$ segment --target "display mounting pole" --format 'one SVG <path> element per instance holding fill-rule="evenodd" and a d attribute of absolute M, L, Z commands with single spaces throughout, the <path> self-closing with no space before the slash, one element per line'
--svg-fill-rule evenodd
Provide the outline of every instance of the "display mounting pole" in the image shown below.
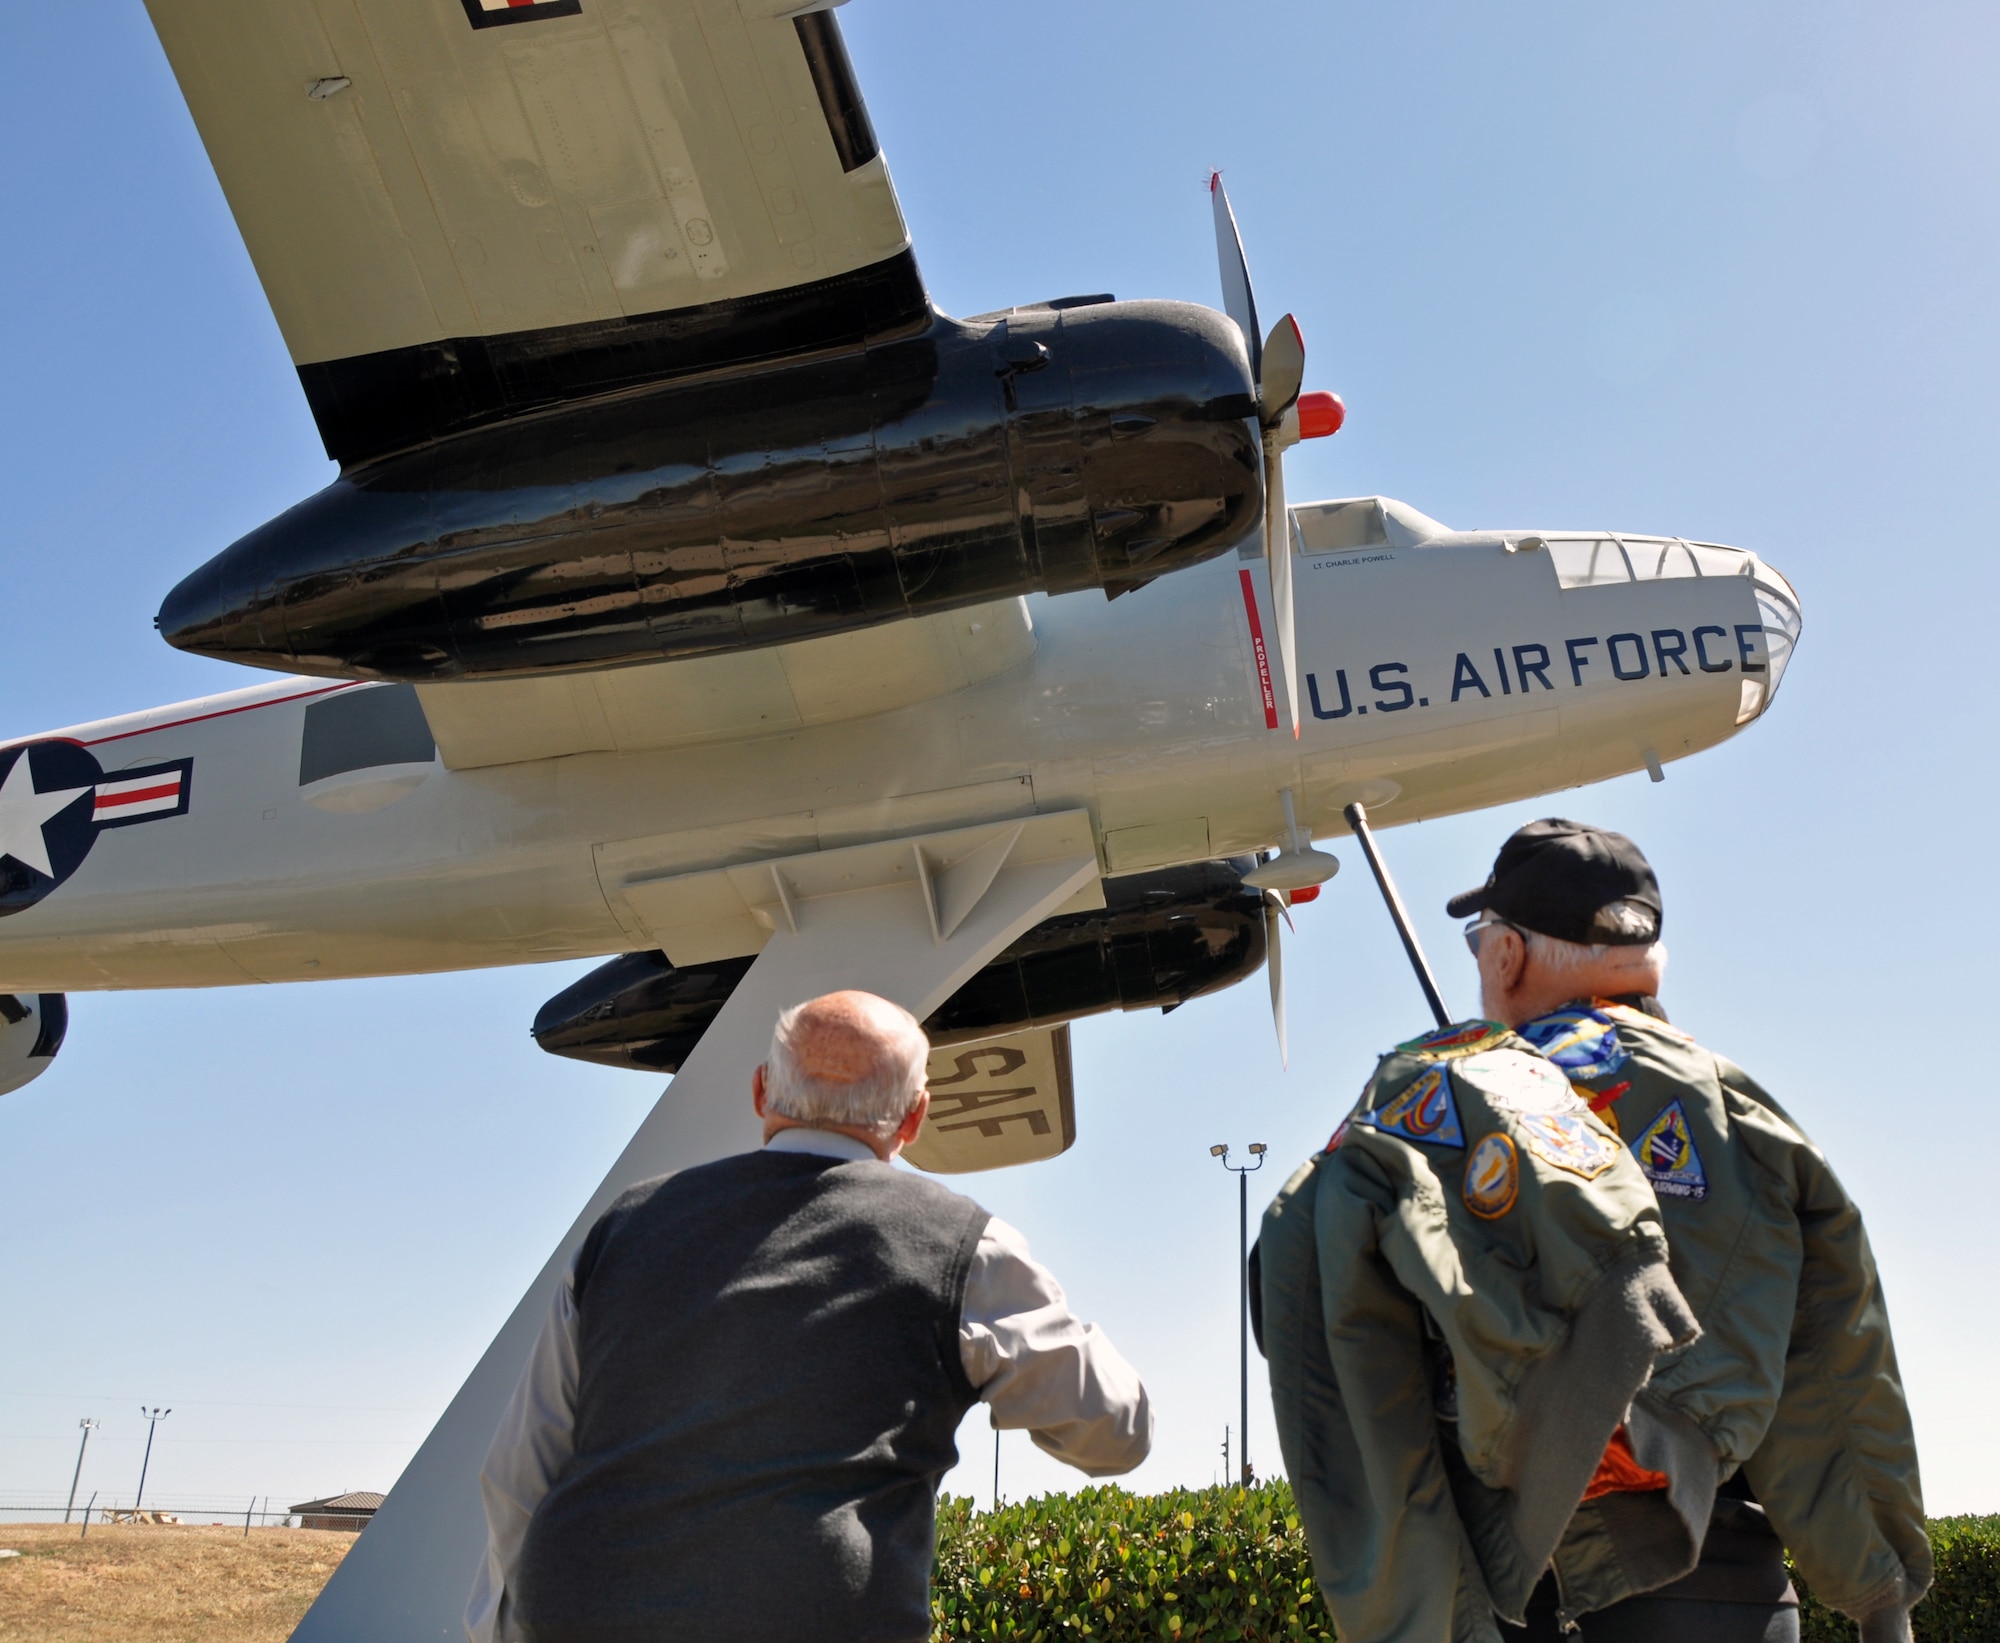
<path fill-rule="evenodd" d="M 1356 801 L 1345 806 L 1343 813 L 1366 857 L 1438 1027 L 1442 1028 L 1452 1024 L 1452 1018 L 1444 1002 L 1397 890 L 1377 849 L 1362 802 Z"/>

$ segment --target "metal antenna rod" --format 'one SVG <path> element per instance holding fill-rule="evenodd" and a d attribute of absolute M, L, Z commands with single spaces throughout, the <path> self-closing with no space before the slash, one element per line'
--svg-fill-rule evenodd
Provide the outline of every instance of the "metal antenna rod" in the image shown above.
<path fill-rule="evenodd" d="M 1343 813 L 1363 850 L 1438 1027 L 1442 1028 L 1452 1024 L 1452 1018 L 1443 1000 L 1398 892 L 1377 849 L 1363 805 L 1358 801 L 1346 805 Z"/>

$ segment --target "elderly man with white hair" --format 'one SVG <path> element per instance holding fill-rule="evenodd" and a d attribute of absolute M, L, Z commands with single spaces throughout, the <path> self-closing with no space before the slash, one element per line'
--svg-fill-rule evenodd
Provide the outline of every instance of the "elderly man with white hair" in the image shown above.
<path fill-rule="evenodd" d="M 466 1617 L 472 1643 L 918 1643 L 929 1636 L 936 1489 L 956 1457 L 955 1429 L 974 1401 L 987 1402 L 996 1427 L 1026 1428 L 1042 1449 L 1095 1477 L 1129 1472 L 1147 1456 L 1153 1421 L 1141 1381 L 1098 1329 L 1078 1321 L 1019 1233 L 962 1196 L 890 1163 L 919 1132 L 928 1108 L 925 1035 L 911 1014 L 870 993 L 840 991 L 785 1011 L 751 1087 L 765 1146 L 633 1187 L 593 1227 L 566 1276 L 482 1471 L 490 1544 Z"/>
<path fill-rule="evenodd" d="M 1819 1599 L 1856 1620 L 1862 1643 L 1904 1643 L 1932 1573 L 1914 1439 L 1880 1281 L 1858 1209 L 1805 1129 L 1747 1073 L 1669 1022 L 1661 1005 L 1663 904 L 1654 871 L 1630 838 L 1556 817 L 1527 824 L 1505 841 L 1485 882 L 1448 902 L 1478 963 L 1484 1014 L 1396 1046 L 1323 1150 L 1285 1185 L 1263 1223 L 1260 1299 L 1281 1442 L 1321 1584 L 1345 1643 L 1796 1643 L 1801 1631 L 1786 1553 Z"/>

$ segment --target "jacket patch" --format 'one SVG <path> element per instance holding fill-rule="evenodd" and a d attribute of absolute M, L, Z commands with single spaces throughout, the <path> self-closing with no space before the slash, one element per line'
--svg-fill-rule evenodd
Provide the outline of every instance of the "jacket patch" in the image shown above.
<path fill-rule="evenodd" d="M 1582 1111 L 1522 1115 L 1518 1120 L 1520 1133 L 1530 1150 L 1549 1164 L 1586 1179 L 1594 1179 L 1612 1167 L 1621 1155 L 1618 1142 L 1592 1125 Z"/>
<path fill-rule="evenodd" d="M 1483 1138 L 1472 1150 L 1467 1163 L 1461 1192 L 1467 1207 L 1474 1215 L 1484 1219 L 1495 1219 L 1512 1208 L 1518 1196 L 1519 1174 L 1518 1157 L 1512 1140 L 1504 1133 L 1496 1132 Z"/>
<path fill-rule="evenodd" d="M 1346 1137 L 1350 1121 L 1344 1118 L 1332 1134 L 1322 1150 L 1327 1153 L 1332 1153 L 1338 1149 Z"/>
<path fill-rule="evenodd" d="M 1357 1116 L 1381 1130 L 1420 1142 L 1463 1149 L 1465 1141 L 1446 1068 L 1438 1065 L 1427 1070 L 1387 1104 L 1373 1113 Z"/>
<path fill-rule="evenodd" d="M 1458 1073 L 1497 1110 L 1515 1114 L 1581 1111 L 1584 1104 L 1565 1077 L 1547 1062 L 1516 1050 L 1490 1052 L 1470 1057 L 1458 1063 Z"/>
<path fill-rule="evenodd" d="M 1670 1102 L 1632 1143 L 1632 1151 L 1657 1194 L 1694 1200 L 1705 1199 L 1708 1189 L 1705 1173 L 1680 1099 Z"/>
<path fill-rule="evenodd" d="M 1506 1038 L 1508 1029 L 1495 1023 L 1483 1021 L 1471 1021 L 1442 1028 L 1397 1045 L 1397 1052 L 1419 1054 L 1434 1059 L 1444 1059 L 1470 1054 L 1498 1044 Z"/>
<path fill-rule="evenodd" d="M 1631 1057 L 1622 1046 L 1614 1019 L 1599 1009 L 1570 1005 L 1519 1027 L 1519 1033 L 1573 1082 L 1588 1082 L 1617 1075 Z"/>

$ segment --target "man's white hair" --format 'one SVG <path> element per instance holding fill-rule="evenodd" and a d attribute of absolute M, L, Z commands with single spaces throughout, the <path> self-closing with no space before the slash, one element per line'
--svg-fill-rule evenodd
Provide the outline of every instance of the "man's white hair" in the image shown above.
<path fill-rule="evenodd" d="M 779 1015 L 765 1067 L 767 1111 L 807 1125 L 834 1125 L 868 1130 L 883 1141 L 893 1135 L 912 1109 L 925 1086 L 929 1043 L 916 1017 L 887 1000 L 878 1001 L 895 1016 L 897 1031 L 884 1046 L 868 1076 L 850 1082 L 823 1078 L 801 1070 L 793 1045 L 806 1003 L 794 1006 Z"/>
<path fill-rule="evenodd" d="M 1644 968 L 1655 964 L 1663 977 L 1669 955 L 1664 941 L 1656 940 L 1648 944 L 1575 943 L 1516 926 L 1537 965 L 1557 977 L 1609 965 L 1619 968 Z M 1656 916 L 1647 908 L 1623 901 L 1611 904 L 1599 912 L 1595 922 L 1620 932 L 1641 933 L 1656 927 Z"/>

